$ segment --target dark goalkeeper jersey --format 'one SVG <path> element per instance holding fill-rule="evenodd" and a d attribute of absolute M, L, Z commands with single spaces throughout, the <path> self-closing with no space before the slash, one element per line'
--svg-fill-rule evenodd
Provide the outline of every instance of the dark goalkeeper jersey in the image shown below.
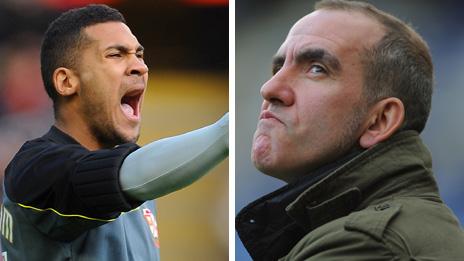
<path fill-rule="evenodd" d="M 12 261 L 17 260 L 112 260 L 159 260 L 159 246 L 154 201 L 142 202 L 132 201 L 124 196 L 119 185 L 119 169 L 125 157 L 139 147 L 134 143 L 123 144 L 111 149 L 92 151 L 87 150 L 70 137 L 53 126 L 48 133 L 42 137 L 25 143 L 10 163 L 5 171 L 4 188 L 5 193 L 0 214 L 0 228 L 2 235 L 1 241 L 4 260 Z"/>

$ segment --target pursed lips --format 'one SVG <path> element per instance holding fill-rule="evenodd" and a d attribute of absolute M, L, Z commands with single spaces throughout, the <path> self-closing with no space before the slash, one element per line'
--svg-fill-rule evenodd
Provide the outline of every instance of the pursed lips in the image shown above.
<path fill-rule="evenodd" d="M 262 120 L 267 120 L 267 119 L 271 120 L 275 120 L 283 124 L 283 123 L 275 114 L 268 110 L 265 110 L 261 112 L 259 119 Z"/>

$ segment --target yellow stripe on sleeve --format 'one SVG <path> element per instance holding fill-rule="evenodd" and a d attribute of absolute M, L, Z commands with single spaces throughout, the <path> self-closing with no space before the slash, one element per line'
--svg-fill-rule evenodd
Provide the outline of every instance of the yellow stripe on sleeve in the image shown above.
<path fill-rule="evenodd" d="M 73 217 L 85 219 L 94 221 L 109 222 L 113 221 L 116 219 L 103 219 L 88 217 L 83 215 L 75 214 L 65 214 L 61 213 L 54 209 L 53 208 L 41 209 L 35 207 L 29 206 L 19 203 L 17 203 L 20 207 L 28 209 L 30 209 L 41 212 L 47 211 L 51 211 L 60 216 L 65 217 Z M 133 209 L 128 212 L 121 212 L 121 214 L 123 214 L 138 210 L 141 207 L 136 207 L 138 208 Z"/>

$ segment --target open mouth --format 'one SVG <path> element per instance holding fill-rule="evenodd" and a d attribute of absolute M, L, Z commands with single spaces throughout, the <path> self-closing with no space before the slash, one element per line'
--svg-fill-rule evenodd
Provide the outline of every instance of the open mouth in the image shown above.
<path fill-rule="evenodd" d="M 121 106 L 122 110 L 126 116 L 130 119 L 134 120 L 138 120 L 140 117 L 140 103 L 143 92 L 143 90 L 136 90 L 126 93 L 121 99 Z"/>

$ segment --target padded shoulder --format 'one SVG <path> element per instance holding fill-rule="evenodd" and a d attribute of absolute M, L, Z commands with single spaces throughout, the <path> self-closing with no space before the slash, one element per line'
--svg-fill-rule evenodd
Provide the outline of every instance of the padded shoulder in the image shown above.
<path fill-rule="evenodd" d="M 344 225 L 345 229 L 348 230 L 362 232 L 367 234 L 378 240 L 382 240 L 384 232 L 390 223 L 400 211 L 401 207 L 399 203 L 384 202 L 370 207 L 369 207 L 360 211 L 354 212 L 348 216 Z"/>

